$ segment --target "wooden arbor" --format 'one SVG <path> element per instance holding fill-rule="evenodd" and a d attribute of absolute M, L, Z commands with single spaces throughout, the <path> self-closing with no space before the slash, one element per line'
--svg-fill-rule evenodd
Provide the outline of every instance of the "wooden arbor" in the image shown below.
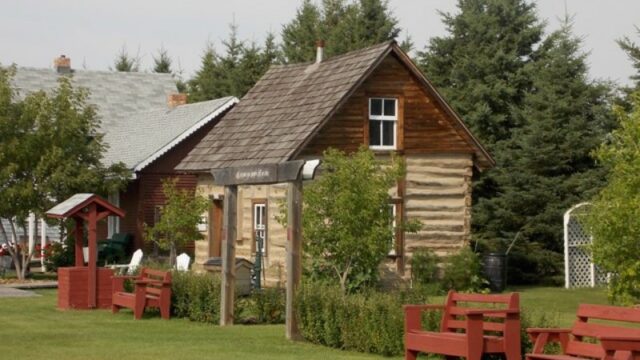
<path fill-rule="evenodd" d="M 48 217 L 60 219 L 73 218 L 75 222 L 75 267 L 59 268 L 59 279 L 58 308 L 84 308 L 89 309 L 98 307 L 106 308 L 111 306 L 111 282 L 112 270 L 103 268 L 97 269 L 97 222 L 109 216 L 124 217 L 125 212 L 97 195 L 89 193 L 78 193 L 46 212 Z M 88 265 L 84 267 L 83 244 L 84 221 L 88 226 Z"/>
<path fill-rule="evenodd" d="M 276 164 L 229 168 L 212 171 L 215 184 L 224 186 L 222 253 L 222 281 L 220 326 L 233 325 L 234 294 L 235 288 L 235 250 L 237 203 L 237 195 L 238 185 L 250 185 L 284 183 L 288 183 L 287 205 L 288 209 L 287 219 L 286 292 L 286 338 L 299 340 L 300 336 L 294 311 L 294 298 L 301 279 L 301 260 L 302 230 L 301 226 L 302 204 L 302 181 L 313 179 L 316 169 L 321 160 L 297 160 Z"/>

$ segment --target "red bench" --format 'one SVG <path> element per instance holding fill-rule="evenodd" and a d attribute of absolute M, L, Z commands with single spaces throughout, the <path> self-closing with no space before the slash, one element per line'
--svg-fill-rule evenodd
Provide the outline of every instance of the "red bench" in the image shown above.
<path fill-rule="evenodd" d="M 113 291 L 112 300 L 112 312 L 117 313 L 122 307 L 133 309 L 135 319 L 141 319 L 143 313 L 145 308 L 150 307 L 159 308 L 162 319 L 170 319 L 171 287 L 171 273 L 143 268 L 138 276 L 114 276 L 112 279 L 112 287 Z M 135 285 L 135 289 L 133 293 L 124 292 L 124 281 L 128 279 L 132 280 Z"/>
<path fill-rule="evenodd" d="M 637 327 L 640 323 L 640 309 L 600 305 L 580 304 L 577 313 L 577 319 L 572 328 L 558 329 L 530 328 L 526 330 L 534 345 L 532 353 L 526 355 L 526 360 L 580 360 L 584 358 L 605 360 L 618 359 L 640 359 L 640 328 L 630 328 L 629 325 Z M 559 355 L 543 354 L 545 345 L 553 342 L 559 343 L 563 352 Z M 619 323 L 611 323 L 612 320 Z M 622 326 L 624 322 L 628 326 Z"/>
<path fill-rule="evenodd" d="M 419 352 L 439 354 L 450 356 L 465 357 L 469 360 L 480 360 L 483 354 L 504 354 L 507 360 L 521 360 L 519 297 L 517 293 L 502 295 L 464 294 L 449 291 L 445 305 L 405 305 L 405 360 L 415 360 Z M 421 313 L 426 310 L 439 310 L 443 312 L 439 332 L 423 331 L 421 325 Z M 496 308 L 499 304 L 504 308 Z"/>

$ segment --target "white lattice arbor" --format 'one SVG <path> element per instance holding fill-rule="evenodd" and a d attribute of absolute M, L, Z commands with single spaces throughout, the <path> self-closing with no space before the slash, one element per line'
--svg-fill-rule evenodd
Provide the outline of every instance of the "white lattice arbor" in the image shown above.
<path fill-rule="evenodd" d="M 564 246 L 565 268 L 565 288 L 582 287 L 592 287 L 606 283 L 607 279 L 607 274 L 599 269 L 592 261 L 591 256 L 587 248 L 592 242 L 592 237 L 584 228 L 579 219 L 583 216 L 587 207 L 591 204 L 586 202 L 575 205 L 564 213 Z"/>

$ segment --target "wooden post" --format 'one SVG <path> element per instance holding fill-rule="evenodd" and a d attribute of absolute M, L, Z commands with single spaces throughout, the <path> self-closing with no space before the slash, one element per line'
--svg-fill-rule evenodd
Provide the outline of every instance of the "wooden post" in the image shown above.
<path fill-rule="evenodd" d="M 97 208 L 95 203 L 93 203 L 89 206 L 88 227 L 88 248 L 89 252 L 88 261 L 88 308 L 95 308 L 97 303 L 96 301 L 97 293 Z"/>
<path fill-rule="evenodd" d="M 295 296 L 301 280 L 301 259 L 302 229 L 301 225 L 302 205 L 302 180 L 296 180 L 288 184 L 288 195 L 287 199 L 288 205 L 287 253 L 286 264 L 287 279 L 286 288 L 286 338 L 292 340 L 297 340 L 301 339 L 294 307 L 295 301 Z"/>
<path fill-rule="evenodd" d="M 83 247 L 83 226 L 84 220 L 80 217 L 74 217 L 75 223 L 75 266 L 80 267 L 84 266 Z"/>
<path fill-rule="evenodd" d="M 223 224 L 222 245 L 222 268 L 221 301 L 220 326 L 233 325 L 234 296 L 235 286 L 235 250 L 236 228 L 237 200 L 237 185 L 229 185 L 225 187 Z"/>

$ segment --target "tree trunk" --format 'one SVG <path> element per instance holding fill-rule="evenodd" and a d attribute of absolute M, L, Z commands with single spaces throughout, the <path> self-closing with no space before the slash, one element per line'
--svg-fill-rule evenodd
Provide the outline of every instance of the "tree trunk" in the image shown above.
<path fill-rule="evenodd" d="M 170 246 L 170 256 L 169 261 L 171 266 L 174 267 L 175 267 L 176 263 L 176 247 L 175 243 L 172 242 Z"/>
<path fill-rule="evenodd" d="M 14 262 L 15 269 L 18 280 L 22 281 L 25 279 L 25 275 L 23 271 L 22 272 L 23 266 L 22 261 L 22 255 L 19 246 L 19 239 L 17 235 L 15 224 L 13 219 L 8 219 L 9 223 L 11 226 L 12 235 L 15 240 L 12 246 L 14 250 L 14 254 L 12 254 L 12 258 Z"/>

